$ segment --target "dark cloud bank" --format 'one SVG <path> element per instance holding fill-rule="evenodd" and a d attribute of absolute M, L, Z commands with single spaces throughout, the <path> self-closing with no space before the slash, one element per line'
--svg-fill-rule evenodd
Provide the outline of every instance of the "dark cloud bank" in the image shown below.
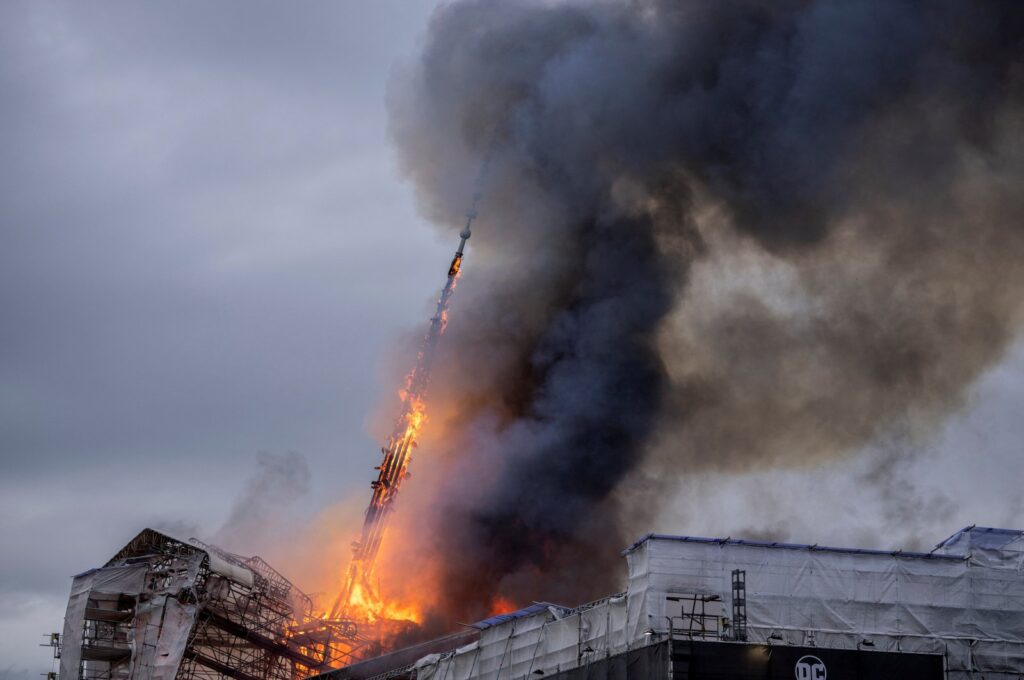
<path fill-rule="evenodd" d="M 905 0 L 838 2 L 475 2 L 450 4 L 433 18 L 421 60 L 392 84 L 390 107 L 400 157 L 430 218 L 456 226 L 492 134 L 497 139 L 465 284 L 449 332 L 434 394 L 457 414 L 446 421 L 444 488 L 432 500 L 428 549 L 445 560 L 444 617 L 466 621 L 485 613 L 492 593 L 573 603 L 614 589 L 619 569 L 606 567 L 655 505 L 662 483 L 688 471 L 802 464 L 858 450 L 893 425 L 922 434 L 961 405 L 974 379 L 1002 356 L 1018 329 L 1024 280 L 1023 184 L 1024 8 L 1017 2 L 916 2 Z"/>

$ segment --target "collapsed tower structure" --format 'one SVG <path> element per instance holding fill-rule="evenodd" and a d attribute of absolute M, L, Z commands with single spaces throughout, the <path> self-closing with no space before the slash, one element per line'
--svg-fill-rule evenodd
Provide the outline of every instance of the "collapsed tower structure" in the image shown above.
<path fill-rule="evenodd" d="M 66 612 L 60 654 L 60 679 L 65 680 L 208 680 L 228 678 L 235 680 L 294 680 L 341 665 L 348 661 L 333 642 L 353 634 L 342 622 L 327 622 L 315 617 L 310 599 L 259 557 L 245 558 L 195 540 L 185 542 L 146 528 L 102 566 L 75 576 Z"/>

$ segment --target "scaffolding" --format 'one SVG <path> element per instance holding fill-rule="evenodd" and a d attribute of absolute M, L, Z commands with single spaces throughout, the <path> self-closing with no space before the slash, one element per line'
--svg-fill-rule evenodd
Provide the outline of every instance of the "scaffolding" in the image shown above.
<path fill-rule="evenodd" d="M 732 639 L 739 641 L 747 641 L 746 582 L 746 571 L 741 569 L 733 569 L 732 574 Z"/>
<path fill-rule="evenodd" d="M 702 594 L 698 593 L 678 594 L 671 593 L 666 595 L 666 617 L 669 623 L 669 630 L 673 636 L 690 638 L 713 639 L 722 637 L 725 629 L 725 620 L 723 619 L 721 597 L 716 594 Z"/>
<path fill-rule="evenodd" d="M 61 680 L 221 680 L 295 680 L 349 663 L 353 651 L 368 644 L 357 637 L 351 622 L 317 619 L 311 599 L 259 557 L 242 557 L 195 540 L 186 543 L 146 528 L 101 568 L 75 576 L 65 622 L 61 654 Z"/>

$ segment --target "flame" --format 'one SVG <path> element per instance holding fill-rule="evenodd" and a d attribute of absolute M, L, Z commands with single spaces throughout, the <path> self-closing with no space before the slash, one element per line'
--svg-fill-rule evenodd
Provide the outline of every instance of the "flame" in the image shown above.
<path fill-rule="evenodd" d="M 462 253 L 456 253 L 451 263 L 448 273 L 449 278 L 455 277 L 459 274 L 463 257 Z"/>
<path fill-rule="evenodd" d="M 354 557 L 337 588 L 334 607 L 323 614 L 323 618 L 352 620 L 362 625 L 394 622 L 421 623 L 424 617 L 423 612 L 417 604 L 381 596 L 380 587 L 372 584 L 377 571 L 375 563 L 367 564 Z M 402 387 L 396 392 L 402 404 L 402 410 L 385 451 L 385 466 L 389 461 L 388 452 L 402 451 L 403 455 L 397 459 L 398 468 L 390 484 L 381 488 L 375 487 L 375 494 L 371 506 L 383 507 L 393 499 L 402 480 L 407 477 L 413 449 L 417 446 L 420 435 L 427 420 L 427 408 L 423 393 L 422 369 L 424 356 L 422 350 L 418 355 L 417 367 L 407 374 Z M 379 540 L 383 546 L 389 533 L 385 526 Z M 383 484 L 380 480 L 374 485 Z"/>
<path fill-rule="evenodd" d="M 349 605 L 352 615 L 370 623 L 375 623 L 382 620 L 387 621 L 409 622 L 418 624 L 422 623 L 423 615 L 413 604 L 401 604 L 391 601 L 386 601 L 371 592 L 366 592 L 361 584 L 357 584 L 353 589 L 350 596 Z"/>
<path fill-rule="evenodd" d="M 396 557 L 410 541 L 395 539 L 396 527 L 390 526 L 389 518 L 402 481 L 409 476 L 409 466 L 428 419 L 426 397 L 434 351 L 448 324 L 448 305 L 460 274 L 463 253 L 458 252 L 452 262 L 446 283 L 437 302 L 437 310 L 421 343 L 413 368 L 406 374 L 397 394 L 401 404 L 400 412 L 385 446 L 377 480 L 372 483 L 373 492 L 359 539 L 353 543 L 352 557 L 330 600 L 334 604 L 320 616 L 327 624 L 359 630 L 357 634 L 339 642 L 347 659 L 356 660 L 366 651 L 360 651 L 357 640 L 373 640 L 378 646 L 378 652 L 411 626 L 422 624 L 438 590 L 433 584 L 437 580 L 429 564 L 414 564 L 409 557 L 402 559 Z M 398 531 L 414 537 L 416 529 L 406 526 Z"/>
<path fill-rule="evenodd" d="M 494 596 L 491 600 L 490 605 L 490 610 L 489 614 L 492 616 L 503 614 L 515 611 L 519 609 L 518 605 L 512 600 L 499 594 Z"/>

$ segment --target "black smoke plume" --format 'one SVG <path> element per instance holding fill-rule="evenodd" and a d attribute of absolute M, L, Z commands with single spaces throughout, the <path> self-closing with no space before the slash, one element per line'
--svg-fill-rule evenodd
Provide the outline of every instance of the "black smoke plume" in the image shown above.
<path fill-rule="evenodd" d="M 433 391 L 437 402 L 450 405 L 433 459 L 416 465 L 443 469 L 412 516 L 424 538 L 416 548 L 443 563 L 439 616 L 467 622 L 486 613 L 494 596 L 575 603 L 618 586 L 617 552 L 658 503 L 658 491 L 689 470 L 802 464 L 858 450 L 893 425 L 923 433 L 959 406 L 974 378 L 1000 358 L 1018 330 L 1024 289 L 1024 45 L 1024 4 L 946 0 L 527 2 L 467 0 L 444 6 L 434 16 L 420 60 L 393 83 L 389 105 L 400 158 L 430 218 L 457 228 L 481 160 L 496 139 L 472 247 Z"/>

